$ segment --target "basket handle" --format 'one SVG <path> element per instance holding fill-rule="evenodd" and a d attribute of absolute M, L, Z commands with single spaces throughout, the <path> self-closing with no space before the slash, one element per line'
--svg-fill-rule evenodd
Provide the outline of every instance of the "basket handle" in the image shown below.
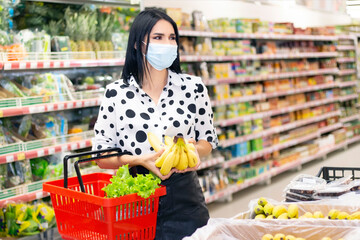
<path fill-rule="evenodd" d="M 65 156 L 63 161 L 64 175 L 64 188 L 68 188 L 68 160 L 74 158 L 79 157 L 96 154 L 99 156 L 97 156 L 83 159 L 75 161 L 74 164 L 75 169 L 78 179 L 80 186 L 81 191 L 85 193 L 85 189 L 84 187 L 82 178 L 78 164 L 80 163 L 87 162 L 100 159 L 108 158 L 116 156 L 127 155 L 132 155 L 132 153 L 127 151 L 121 152 L 121 148 L 107 148 L 109 149 L 98 150 L 79 153 L 74 154 Z M 98 155 L 99 154 L 109 152 L 115 152 L 114 151 L 117 153 L 105 155 Z"/>

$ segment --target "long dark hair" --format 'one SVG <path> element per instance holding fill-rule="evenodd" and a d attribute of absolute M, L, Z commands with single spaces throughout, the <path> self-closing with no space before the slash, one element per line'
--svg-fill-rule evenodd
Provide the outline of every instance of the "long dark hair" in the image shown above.
<path fill-rule="evenodd" d="M 148 49 L 148 43 L 151 31 L 153 27 L 159 20 L 163 19 L 169 22 L 173 26 L 176 37 L 176 42 L 179 47 L 179 44 L 179 38 L 178 29 L 176 23 L 167 14 L 162 11 L 158 10 L 154 8 L 150 8 L 143 11 L 138 14 L 133 23 L 130 30 L 126 54 L 125 63 L 123 69 L 122 78 L 127 82 L 132 75 L 140 86 L 142 86 L 144 74 L 147 67 L 144 61 L 143 54 L 141 50 L 145 38 L 146 44 L 146 53 Z M 177 53 L 177 57 L 169 69 L 177 73 L 181 73 L 179 55 L 179 49 L 178 47 Z"/>

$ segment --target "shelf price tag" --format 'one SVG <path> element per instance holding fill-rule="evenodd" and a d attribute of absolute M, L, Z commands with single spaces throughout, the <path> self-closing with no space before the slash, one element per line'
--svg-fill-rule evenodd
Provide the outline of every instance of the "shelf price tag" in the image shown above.
<path fill-rule="evenodd" d="M 23 151 L 22 153 L 18 153 L 17 156 L 17 160 L 24 160 L 25 158 L 25 154 Z"/>

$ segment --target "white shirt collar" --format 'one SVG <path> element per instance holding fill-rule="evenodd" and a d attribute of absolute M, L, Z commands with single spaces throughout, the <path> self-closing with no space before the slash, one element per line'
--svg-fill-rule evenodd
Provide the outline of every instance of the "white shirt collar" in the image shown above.
<path fill-rule="evenodd" d="M 168 83 L 170 83 L 170 82 L 175 85 L 180 86 L 184 85 L 185 83 L 184 79 L 182 79 L 180 75 L 174 72 L 169 69 L 168 70 Z M 137 88 L 140 88 L 138 84 L 133 76 L 131 76 L 129 80 L 129 85 L 131 85 Z"/>

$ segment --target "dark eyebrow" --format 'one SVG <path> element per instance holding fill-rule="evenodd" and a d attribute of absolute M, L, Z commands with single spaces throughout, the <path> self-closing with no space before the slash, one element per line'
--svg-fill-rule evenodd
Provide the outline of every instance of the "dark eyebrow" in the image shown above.
<path fill-rule="evenodd" d="M 164 35 L 163 33 L 153 33 L 153 35 L 161 36 L 165 36 Z M 175 36 L 175 33 L 171 33 L 170 36 Z"/>

